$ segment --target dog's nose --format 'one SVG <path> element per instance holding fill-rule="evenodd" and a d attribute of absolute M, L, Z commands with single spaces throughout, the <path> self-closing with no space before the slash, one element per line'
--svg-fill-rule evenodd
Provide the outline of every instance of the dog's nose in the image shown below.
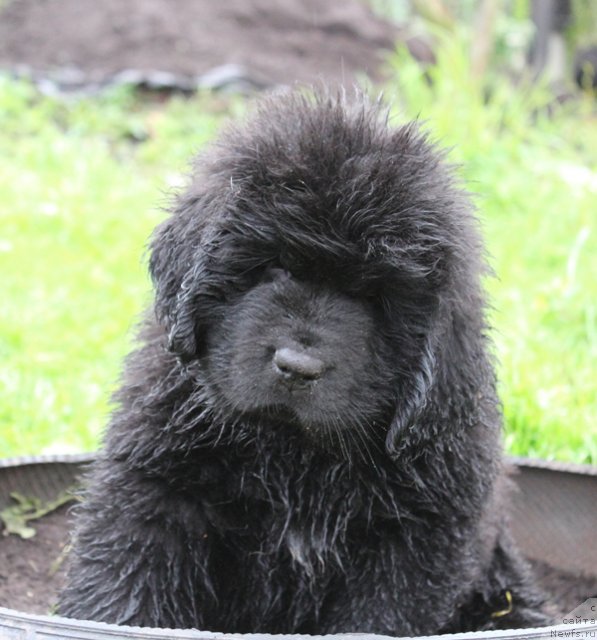
<path fill-rule="evenodd" d="M 323 373 L 325 368 L 324 364 L 321 360 L 302 351 L 286 347 L 276 349 L 273 359 L 274 367 L 279 376 L 288 382 L 295 383 L 305 383 L 314 381 L 319 379 Z"/>

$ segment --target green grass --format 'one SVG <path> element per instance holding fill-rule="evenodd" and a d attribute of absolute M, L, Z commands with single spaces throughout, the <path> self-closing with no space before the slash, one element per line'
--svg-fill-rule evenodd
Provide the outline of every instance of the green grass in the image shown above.
<path fill-rule="evenodd" d="M 500 393 L 504 408 L 507 448 L 513 454 L 597 463 L 597 187 L 597 120 L 592 102 L 560 107 L 550 102 L 547 92 L 522 86 L 515 93 L 506 81 L 494 77 L 489 88 L 472 80 L 466 51 L 458 38 L 442 47 L 437 66 L 429 71 L 432 82 L 427 82 L 420 69 L 402 52 L 393 59 L 397 79 L 391 95 L 397 119 L 420 117 L 432 138 L 453 149 L 450 157 L 459 165 L 468 188 L 474 192 L 495 277 L 486 282 L 491 296 L 493 333 L 499 365 Z"/>
<path fill-rule="evenodd" d="M 207 96 L 163 102 L 142 102 L 126 89 L 95 99 L 63 101 L 40 97 L 27 85 L 0 78 L 0 268 L 3 305 L 0 311 L 0 456 L 94 448 L 107 417 L 110 391 L 116 384 L 122 358 L 130 347 L 135 320 L 151 295 L 142 253 L 152 228 L 162 217 L 170 188 L 180 184 L 189 156 L 213 135 L 224 116 L 241 110 L 243 105 Z M 497 279 L 487 282 L 494 306 L 493 317 L 509 449 L 513 453 L 597 463 L 597 330 L 596 326 L 597 202 L 597 121 L 582 113 L 556 112 L 552 118 L 530 116 L 542 96 L 516 93 L 496 78 L 489 103 L 482 88 L 470 83 L 464 52 L 455 45 L 444 50 L 432 88 L 410 60 L 397 55 L 401 72 L 386 95 L 396 103 L 396 119 L 421 117 L 434 138 L 455 147 L 451 156 L 460 163 L 468 186 L 475 191 Z"/>
<path fill-rule="evenodd" d="M 131 330 L 150 293 L 142 256 L 150 231 L 164 215 L 160 206 L 168 204 L 167 189 L 181 181 L 189 156 L 212 135 L 219 120 L 216 103 L 205 98 L 188 103 L 176 99 L 166 106 L 137 104 L 130 93 L 123 90 L 99 100 L 64 103 L 38 97 L 29 86 L 1 80 L 0 88 L 0 163 L 3 172 L 0 187 L 0 266 L 3 305 L 0 311 L 0 455 L 94 448 L 108 409 L 108 396 L 116 381 L 122 357 L 130 347 Z M 147 139 L 137 144 L 133 138 Z"/>

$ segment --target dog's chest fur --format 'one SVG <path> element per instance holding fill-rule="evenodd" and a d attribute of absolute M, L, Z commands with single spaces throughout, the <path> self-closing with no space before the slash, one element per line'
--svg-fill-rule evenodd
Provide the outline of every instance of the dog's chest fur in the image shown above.
<path fill-rule="evenodd" d="M 249 458 L 232 460 L 229 451 L 209 492 L 199 488 L 199 498 L 208 513 L 208 517 L 220 534 L 238 540 L 241 545 L 250 544 L 256 546 L 253 551 L 287 553 L 296 565 L 308 573 L 318 574 L 317 567 L 341 562 L 340 552 L 349 550 L 352 543 L 365 544 L 387 533 L 387 527 L 392 528 L 395 539 L 400 536 L 403 522 L 411 529 L 414 521 L 424 523 L 419 493 L 398 473 L 392 479 L 385 469 L 351 467 L 343 461 L 335 461 L 326 457 L 306 454 L 297 460 L 295 451 L 294 458 L 284 455 L 269 460 L 267 464 Z"/>
<path fill-rule="evenodd" d="M 234 616 L 240 609 L 239 594 L 253 593 L 255 606 L 245 614 L 254 617 L 237 621 L 237 631 L 270 620 L 268 628 L 275 628 L 277 618 L 288 615 L 293 621 L 292 627 L 308 633 L 317 628 L 329 606 L 329 593 L 343 594 L 360 586 L 363 575 L 374 576 L 375 587 L 402 604 L 402 609 L 393 604 L 388 610 L 405 615 L 412 585 L 405 582 L 405 575 L 418 575 L 422 585 L 435 574 L 442 559 L 432 548 L 449 529 L 452 535 L 460 529 L 451 521 L 440 522 L 434 501 L 421 500 L 422 486 L 416 487 L 413 477 L 378 466 L 360 467 L 308 454 L 299 459 L 294 457 L 271 457 L 266 465 L 255 463 L 251 456 L 232 459 L 228 452 L 208 490 L 197 489 L 197 495 L 206 515 L 209 535 L 217 538 L 210 561 L 214 575 L 221 576 L 219 602 Z M 255 593 L 255 576 L 261 576 L 259 593 Z M 421 538 L 429 541 L 422 555 Z M 442 588 L 453 588 L 443 583 Z"/>

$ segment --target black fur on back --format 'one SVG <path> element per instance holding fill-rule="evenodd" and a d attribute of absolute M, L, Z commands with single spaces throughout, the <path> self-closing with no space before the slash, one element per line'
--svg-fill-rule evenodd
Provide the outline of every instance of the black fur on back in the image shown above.
<path fill-rule="evenodd" d="M 403 636 L 486 628 L 531 626 L 549 622 L 542 601 L 509 539 L 503 520 L 504 478 L 500 440 L 501 420 L 488 342 L 480 277 L 485 269 L 480 238 L 471 203 L 441 153 L 414 124 L 391 128 L 383 107 L 364 98 L 293 92 L 265 99 L 244 124 L 231 126 L 197 159 L 191 182 L 152 237 L 150 266 L 156 302 L 140 334 L 140 347 L 128 359 L 115 410 L 79 514 L 69 581 L 58 609 L 65 616 L 136 625 L 195 628 L 231 632 L 304 633 L 372 632 Z M 269 359 L 281 353 L 318 368 L 314 379 L 290 384 Z"/>

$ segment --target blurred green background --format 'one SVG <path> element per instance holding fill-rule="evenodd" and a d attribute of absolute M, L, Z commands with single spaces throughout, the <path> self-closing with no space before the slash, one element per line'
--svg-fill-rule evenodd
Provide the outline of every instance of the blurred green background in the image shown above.
<path fill-rule="evenodd" d="M 44 97 L 29 83 L 0 76 L 0 435 L 0 456 L 96 449 L 123 358 L 132 345 L 135 321 L 152 296 L 143 253 L 152 228 L 162 219 L 173 192 L 183 184 L 188 158 L 213 136 L 227 117 L 240 117 L 252 98 L 206 94 L 157 100 L 127 87 L 110 90 L 96 97 L 71 99 Z M 465 19 L 442 25 L 438 15 L 420 17 L 435 39 L 436 62 L 423 66 L 401 48 L 387 59 L 388 81 L 369 89 L 376 94 L 382 89 L 395 123 L 418 117 L 434 140 L 447 147 L 468 188 L 475 193 L 495 278 L 487 279 L 509 453 L 597 464 L 597 121 L 595 95 L 575 90 L 571 100 L 558 101 L 544 83 L 530 83 L 523 73 L 512 74 L 529 26 L 526 3 L 514 3 L 520 8 L 496 23 L 491 52 L 480 71 L 474 54 L 475 32 Z M 388 12 L 401 6 L 379 1 L 377 10 Z"/>

